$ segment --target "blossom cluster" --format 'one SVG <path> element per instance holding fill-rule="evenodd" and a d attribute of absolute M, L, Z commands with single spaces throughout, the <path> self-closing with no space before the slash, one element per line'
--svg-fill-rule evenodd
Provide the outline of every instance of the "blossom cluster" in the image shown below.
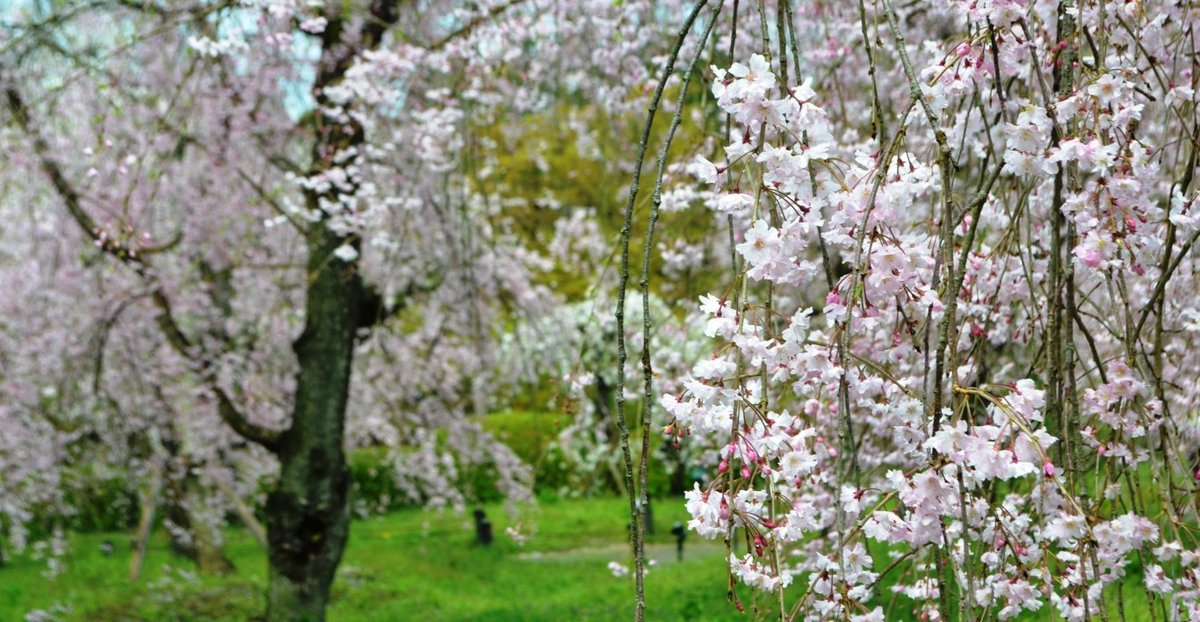
<path fill-rule="evenodd" d="M 869 2 L 864 14 L 832 7 L 796 7 L 794 19 L 821 15 L 822 27 L 787 25 L 787 9 L 762 17 L 767 38 L 738 39 L 741 62 L 711 67 L 711 95 L 732 128 L 718 158 L 703 152 L 688 165 L 692 198 L 735 227 L 729 291 L 700 298 L 705 333 L 716 345 L 660 403 L 672 431 L 718 448 L 709 482 L 687 493 L 688 526 L 700 536 L 730 542 L 729 575 L 748 586 L 787 597 L 789 611 L 807 619 L 879 617 L 881 574 L 924 620 L 945 617 L 949 598 L 975 613 L 1004 619 L 1050 607 L 1068 621 L 1101 616 L 1136 556 L 1144 561 L 1144 587 L 1175 619 L 1197 616 L 1195 558 L 1180 532 L 1199 522 L 1190 457 L 1195 451 L 1192 314 L 1195 144 L 1189 142 L 1195 106 L 1191 63 L 1168 60 L 1193 45 L 1194 10 L 1156 1 L 1105 7 L 1036 0 L 997 0 L 912 8 Z M 821 37 L 854 41 L 862 47 L 805 65 L 787 47 L 821 46 Z M 914 37 L 933 32 L 965 34 L 921 42 Z"/>

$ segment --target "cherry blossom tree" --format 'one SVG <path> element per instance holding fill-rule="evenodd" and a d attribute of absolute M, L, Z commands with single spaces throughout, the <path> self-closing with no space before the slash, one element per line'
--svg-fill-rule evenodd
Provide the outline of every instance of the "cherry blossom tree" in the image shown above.
<path fill-rule="evenodd" d="M 692 181 L 663 169 L 663 145 L 648 220 L 653 226 L 663 193 L 699 185 L 698 201 L 729 226 L 734 261 L 726 289 L 701 298 L 706 334 L 719 345 L 682 380 L 683 390 L 660 396 L 666 433 L 705 438 L 719 448 L 712 482 L 687 494 L 691 530 L 727 542 L 730 579 L 750 587 L 780 619 L 883 620 L 905 606 L 924 619 L 1004 619 L 1047 608 L 1072 621 L 1125 613 L 1121 586 L 1134 555 L 1141 561 L 1153 619 L 1193 618 L 1199 611 L 1193 530 L 1197 522 L 1194 365 L 1196 148 L 1196 8 L 1169 2 L 992 1 L 815 3 L 783 1 L 716 4 L 716 49 L 729 51 L 703 74 L 727 125 L 689 165 Z M 712 35 L 702 21 L 685 24 L 678 40 L 701 41 L 694 55 L 677 62 L 687 80 Z M 885 610 L 878 587 L 886 579 L 906 603 Z M 652 394 L 650 361 L 643 355 L 647 398 Z M 663 85 L 677 65 L 673 56 L 662 71 Z M 740 610 L 744 591 L 729 594 Z"/>
<path fill-rule="evenodd" d="M 471 418 L 521 382 L 553 377 L 577 397 L 612 393 L 582 409 L 575 430 L 619 457 L 632 525 L 634 619 L 654 610 L 643 581 L 650 436 L 658 431 L 711 468 L 709 481 L 686 494 L 691 530 L 726 543 L 730 599 L 783 619 L 881 620 L 905 609 L 925 619 L 1010 617 L 1049 610 L 1074 621 L 1124 612 L 1123 589 L 1137 559 L 1156 619 L 1199 616 L 1196 391 L 1196 274 L 1197 8 L 1168 0 L 950 0 L 932 3 L 714 0 L 643 2 L 516 0 L 460 3 L 100 0 L 60 6 L 31 1 L 4 21 L 0 60 L 6 122 L 0 242 L 0 373 L 0 524 L 7 551 L 23 548 L 38 517 L 69 518 L 73 465 L 94 464 L 136 483 L 142 511 L 169 496 L 172 532 L 200 558 L 219 560 L 220 526 L 229 514 L 266 516 L 269 619 L 321 619 L 349 528 L 347 449 L 382 444 L 406 494 L 429 505 L 462 505 L 462 471 L 489 463 L 512 498 L 528 494 L 530 470 Z M 529 115 L 565 102 L 588 102 L 569 114 L 579 153 L 594 152 L 600 115 L 633 147 L 617 166 L 631 177 L 618 223 L 554 216 L 551 244 L 531 244 L 509 210 L 515 198 L 498 163 Z M 562 305 L 544 275 L 557 263 L 602 273 L 613 251 L 603 233 L 619 226 L 613 271 L 584 300 Z M 574 334 L 570 353 L 524 342 L 541 330 Z M 612 316 L 594 311 L 615 290 Z M 902 599 L 880 598 L 885 581 Z"/>
<path fill-rule="evenodd" d="M 495 148 L 472 130 L 511 124 L 568 92 L 597 100 L 614 116 L 642 107 L 647 62 L 665 47 L 655 25 L 671 23 L 684 9 L 674 4 L 592 2 L 588 10 L 551 1 L 410 4 L 388 1 L 318 3 L 278 0 L 171 3 L 116 0 L 63 5 L 35 2 L 19 5 L 5 21 L 1 66 L 5 102 L 6 187 L 18 189 L 5 203 L 3 277 L 5 296 L 3 394 L 4 532 L 10 548 L 20 549 L 36 516 L 70 514 L 68 465 L 84 462 L 122 468 L 141 492 L 144 529 L 156 496 L 176 489 L 187 520 L 169 520 L 178 539 L 219 555 L 220 525 L 231 512 L 250 520 L 261 505 L 270 569 L 268 619 L 321 619 L 349 528 L 347 448 L 383 444 L 405 493 L 424 503 L 461 505 L 460 469 L 490 463 L 509 496 L 528 494 L 529 470 L 467 415 L 484 411 L 502 374 L 491 351 L 506 317 L 541 314 L 555 299 L 532 275 L 543 259 L 522 246 L 497 206 L 505 198 L 476 166 Z"/>

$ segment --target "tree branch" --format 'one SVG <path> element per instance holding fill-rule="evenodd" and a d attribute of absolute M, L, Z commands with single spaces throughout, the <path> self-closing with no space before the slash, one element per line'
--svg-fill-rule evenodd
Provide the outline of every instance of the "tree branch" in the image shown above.
<path fill-rule="evenodd" d="M 50 153 L 49 145 L 32 125 L 27 109 L 19 92 L 11 85 L 4 89 L 7 103 L 19 127 L 32 141 L 39 163 L 72 217 L 85 234 L 97 243 L 102 250 L 132 268 L 151 288 L 151 298 L 159 311 L 157 320 L 160 330 L 173 349 L 187 360 L 195 362 L 204 381 L 217 397 L 219 415 L 233 429 L 247 439 L 271 449 L 278 439 L 280 432 L 251 422 L 233 403 L 225 391 L 217 384 L 212 361 L 196 357 L 193 344 L 184 333 L 175 318 L 165 291 L 152 277 L 150 267 L 144 255 L 101 236 L 95 222 L 82 206 L 81 195 L 67 179 L 58 163 Z"/>
<path fill-rule="evenodd" d="M 461 27 L 437 40 L 426 48 L 428 51 L 436 51 L 441 49 L 456 39 L 468 35 L 481 25 L 487 22 L 511 8 L 525 2 L 527 0 L 511 0 L 505 4 L 494 6 L 485 13 L 471 20 Z"/>
<path fill-rule="evenodd" d="M 401 312 L 409 306 L 412 299 L 419 294 L 427 294 L 433 292 L 441 285 L 443 279 L 440 274 L 433 278 L 422 282 L 414 281 L 409 284 L 390 307 L 379 292 L 374 286 L 364 284 L 364 302 L 359 324 L 360 328 L 369 328 L 381 324 Z"/>

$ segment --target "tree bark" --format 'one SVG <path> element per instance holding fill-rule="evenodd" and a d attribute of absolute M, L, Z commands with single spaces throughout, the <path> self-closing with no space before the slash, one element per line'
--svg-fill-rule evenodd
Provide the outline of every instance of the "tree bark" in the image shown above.
<path fill-rule="evenodd" d="M 183 533 L 171 532 L 172 548 L 175 553 L 193 561 L 201 575 L 226 575 L 234 570 L 233 564 L 225 554 L 216 531 L 219 527 L 209 524 L 195 511 L 208 505 L 207 492 L 199 483 L 195 475 L 185 474 L 171 480 L 167 502 L 167 516 Z M 191 466 L 185 462 L 182 467 L 190 472 Z"/>
<path fill-rule="evenodd" d="M 312 622 L 324 620 L 332 582 L 348 538 L 350 477 L 343 446 L 345 414 L 348 401 L 354 345 L 357 332 L 377 319 L 378 297 L 363 283 L 356 261 L 344 261 L 333 254 L 342 244 L 360 245 L 356 239 L 337 235 L 323 222 L 317 222 L 307 231 L 308 267 L 304 332 L 293 345 L 299 366 L 292 423 L 271 449 L 280 461 L 280 477 L 266 504 L 269 569 L 267 620 L 271 622 Z M 354 119 L 328 115 L 327 110 L 342 107 L 328 100 L 325 89 L 339 82 L 359 54 L 378 45 L 387 29 L 398 20 L 399 0 L 372 0 L 366 18 L 355 33 L 347 33 L 346 12 L 335 2 L 324 12 L 329 21 L 321 36 L 322 52 L 313 89 L 317 105 L 314 111 L 311 175 L 318 175 L 338 166 L 352 166 L 353 160 L 336 165 L 332 158 L 364 143 L 364 130 Z M 321 214 L 320 196 L 311 190 L 306 193 L 307 208 Z"/>
<path fill-rule="evenodd" d="M 264 549 L 268 547 L 268 542 L 265 528 L 255 515 L 253 510 L 239 494 L 226 484 L 220 483 L 219 487 L 221 492 L 230 500 L 233 505 L 234 512 L 245 528 Z"/>
<path fill-rule="evenodd" d="M 323 621 L 332 580 L 348 537 L 349 517 L 348 495 L 350 478 L 343 449 L 343 434 L 354 342 L 364 290 L 353 263 L 342 262 L 331 254 L 343 242 L 324 227 L 316 227 L 309 235 L 310 254 L 308 263 L 311 282 L 307 292 L 306 327 L 294 346 L 300 367 L 292 425 L 282 437 L 276 451 L 280 464 L 280 477 L 266 504 L 269 556 L 268 621 Z"/>
<path fill-rule="evenodd" d="M 234 570 L 233 564 L 225 554 L 214 533 L 215 527 L 194 523 L 193 532 L 193 556 L 199 573 L 203 575 L 226 575 Z"/>
<path fill-rule="evenodd" d="M 161 488 L 161 472 L 157 461 L 153 461 L 144 492 L 141 499 L 138 524 L 134 540 L 129 573 L 129 582 L 137 582 L 140 578 L 157 505 L 159 493 Z"/>

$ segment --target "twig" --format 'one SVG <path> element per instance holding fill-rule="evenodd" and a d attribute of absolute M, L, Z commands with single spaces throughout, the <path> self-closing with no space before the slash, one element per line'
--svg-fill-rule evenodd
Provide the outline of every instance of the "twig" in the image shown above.
<path fill-rule="evenodd" d="M 617 417 L 622 455 L 625 463 L 625 481 L 629 499 L 631 522 L 631 538 L 634 546 L 636 595 L 634 616 L 635 622 L 643 622 L 645 606 L 644 586 L 642 525 L 637 493 L 634 488 L 633 464 L 629 441 L 629 432 L 626 415 L 624 388 L 624 369 L 627 359 L 627 355 L 624 330 L 626 293 L 629 279 L 629 245 L 633 213 L 639 188 L 642 167 L 648 147 L 651 129 L 667 82 L 673 72 L 677 58 L 684 42 L 702 8 L 707 4 L 707 0 L 701 0 L 693 8 L 683 24 L 664 65 L 660 79 L 650 101 L 646 122 L 640 139 L 620 236 L 621 252 L 621 266 L 619 274 L 618 299 L 615 313 L 618 351 L 617 376 L 619 380 L 616 389 Z"/>

